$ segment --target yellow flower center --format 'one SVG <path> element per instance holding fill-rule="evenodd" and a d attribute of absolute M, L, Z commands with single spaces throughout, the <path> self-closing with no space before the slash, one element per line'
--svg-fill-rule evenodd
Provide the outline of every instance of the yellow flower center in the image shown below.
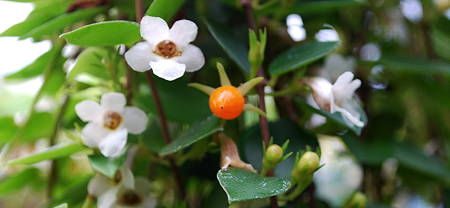
<path fill-rule="evenodd" d="M 157 44 L 156 49 L 155 47 L 154 53 L 165 58 L 170 58 L 181 55 L 181 51 L 178 51 L 177 47 L 175 43 L 169 40 L 164 40 Z"/>
<path fill-rule="evenodd" d="M 121 115 L 115 112 L 109 111 L 105 113 L 103 119 L 103 123 L 104 127 L 110 129 L 110 130 L 114 130 L 118 128 L 122 121 L 122 119 Z"/>

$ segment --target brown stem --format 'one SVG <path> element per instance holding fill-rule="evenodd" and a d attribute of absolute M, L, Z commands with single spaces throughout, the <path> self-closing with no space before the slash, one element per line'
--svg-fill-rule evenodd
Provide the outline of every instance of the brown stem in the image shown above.
<path fill-rule="evenodd" d="M 252 2 L 251 0 L 241 0 L 241 5 L 243 6 L 246 17 L 248 24 L 251 29 L 256 30 L 257 26 L 253 15 Z M 270 135 L 268 121 L 266 117 L 260 115 L 259 120 L 260 128 L 262 139 L 266 148 L 269 146 L 270 140 Z M 265 95 L 264 91 L 265 83 L 264 81 L 256 86 L 256 89 L 259 99 L 258 107 L 264 112 L 266 112 Z M 277 197 L 273 195 L 270 199 L 271 208 L 278 208 Z M 264 77 L 264 71 L 263 67 L 259 67 L 257 74 L 259 76 Z M 273 176 L 273 170 L 269 170 L 267 176 Z"/>
<path fill-rule="evenodd" d="M 59 110 L 54 126 L 53 131 L 49 139 L 49 146 L 52 146 L 56 144 L 56 140 L 59 132 L 59 129 L 63 121 L 64 115 L 66 111 L 67 106 L 69 102 L 70 98 L 68 95 L 64 95 L 64 100 Z M 54 187 L 57 182 L 58 175 L 57 168 L 58 170 L 58 165 L 57 160 L 52 160 L 50 164 L 50 168 L 48 181 L 47 190 L 47 195 L 48 203 L 51 203 L 53 197 L 53 193 Z"/>
<path fill-rule="evenodd" d="M 136 18 L 136 22 L 138 22 L 139 23 L 144 15 L 144 5 L 143 0 L 135 0 L 135 4 Z"/>

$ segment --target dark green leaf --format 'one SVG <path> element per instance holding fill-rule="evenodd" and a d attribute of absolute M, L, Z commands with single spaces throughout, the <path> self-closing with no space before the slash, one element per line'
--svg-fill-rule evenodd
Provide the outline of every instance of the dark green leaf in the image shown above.
<path fill-rule="evenodd" d="M 117 170 L 121 167 L 124 162 L 126 158 L 126 154 L 122 155 L 121 157 L 115 158 L 109 158 L 99 154 L 94 154 L 96 155 L 90 155 L 89 158 L 90 163 L 93 169 L 101 173 L 110 178 L 113 178 L 115 175 Z"/>
<path fill-rule="evenodd" d="M 75 143 L 71 143 L 69 144 L 63 144 L 54 146 L 44 151 L 31 154 L 24 157 L 8 161 L 8 165 L 28 165 L 36 163 L 47 160 L 51 160 L 63 157 L 66 157 L 86 149 L 88 148 L 82 145 L 83 144 Z"/>
<path fill-rule="evenodd" d="M 177 12 L 183 4 L 184 4 L 185 0 L 173 0 L 169 1 L 165 0 L 154 0 L 146 12 L 146 15 L 151 16 L 160 17 L 167 21 L 170 21 L 171 19 Z"/>
<path fill-rule="evenodd" d="M 284 193 L 290 188 L 290 184 L 289 180 L 280 178 L 272 177 L 263 177 L 259 175 L 245 170 L 234 168 L 228 168 L 228 170 L 220 170 L 217 174 L 217 178 L 220 184 L 226 193 L 227 194 L 229 203 L 246 200 L 266 198 Z"/>
<path fill-rule="evenodd" d="M 122 44 L 130 45 L 140 40 L 141 40 L 139 24 L 133 22 L 125 21 L 107 21 L 103 22 L 92 24 L 82 27 L 67 33 L 62 34 L 61 37 L 65 39 L 69 43 L 76 45 L 83 46 L 112 46 Z"/>
<path fill-rule="evenodd" d="M 421 59 L 416 57 L 412 58 L 413 57 L 407 57 L 396 55 L 388 54 L 390 55 L 384 55 L 378 62 L 379 64 L 384 65 L 386 69 L 397 70 L 404 72 L 413 73 L 439 74 L 450 75 L 450 63 L 445 62 L 440 60 L 429 60 Z"/>
<path fill-rule="evenodd" d="M 218 25 L 212 22 L 205 21 L 209 31 L 214 38 L 224 50 L 231 59 L 243 70 L 244 74 L 248 74 L 250 69 L 250 65 L 248 61 L 248 49 L 246 48 L 247 44 L 239 42 L 239 38 L 234 37 L 231 32 L 232 30 L 222 25 Z"/>
<path fill-rule="evenodd" d="M 298 14 L 323 13 L 328 11 L 341 9 L 344 8 L 346 9 L 351 7 L 362 6 L 368 3 L 364 0 L 324 0 L 316 1 L 298 1 L 292 6 L 287 9 L 285 13 L 289 14 L 293 13 Z M 258 13 L 260 14 L 267 14 L 276 12 L 280 8 L 274 7 L 268 7 Z"/>
<path fill-rule="evenodd" d="M 269 67 L 269 71 L 271 75 L 280 75 L 294 70 L 311 63 L 325 56 L 334 50 L 335 50 L 338 45 L 338 42 L 310 42 L 302 45 L 291 48 L 284 52 L 278 56 L 270 63 Z"/>
<path fill-rule="evenodd" d="M 45 35 L 50 35 L 62 31 L 66 27 L 83 20 L 90 19 L 103 12 L 107 10 L 104 8 L 89 8 L 91 9 L 86 9 L 75 11 L 76 12 L 61 15 L 35 28 L 29 32 L 20 37 L 23 39 L 30 37 L 34 39 L 39 39 Z"/>
<path fill-rule="evenodd" d="M 206 120 L 193 124 L 187 131 L 183 133 L 179 136 L 172 142 L 166 146 L 160 151 L 160 155 L 166 155 L 174 153 L 189 146 L 202 139 L 206 138 L 216 132 L 223 130 L 219 125 L 219 119 L 214 116 L 210 116 Z"/>
<path fill-rule="evenodd" d="M 0 195 L 5 196 L 15 191 L 19 190 L 25 186 L 29 185 L 34 180 L 39 176 L 39 170 L 36 168 L 28 168 L 24 170 L 6 178 L 2 179 L 0 182 Z"/>

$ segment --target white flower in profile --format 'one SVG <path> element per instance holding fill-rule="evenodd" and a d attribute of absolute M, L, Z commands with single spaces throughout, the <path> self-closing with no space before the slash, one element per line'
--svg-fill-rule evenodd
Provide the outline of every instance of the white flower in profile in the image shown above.
<path fill-rule="evenodd" d="M 88 185 L 88 191 L 90 195 L 97 197 L 97 208 L 151 208 L 155 207 L 156 202 L 155 198 L 149 195 L 150 191 L 149 189 L 150 185 L 147 179 L 140 177 L 135 178 L 130 170 L 123 166 L 117 173 L 113 180 L 110 179 L 100 174 L 98 174 L 92 178 Z"/>
<path fill-rule="evenodd" d="M 106 93 L 102 95 L 100 103 L 90 100 L 86 100 L 79 103 L 75 106 L 76 113 L 82 121 L 89 122 L 82 130 L 82 139 L 85 145 L 94 148 L 99 148 L 102 154 L 107 157 L 119 157 L 125 150 L 128 133 L 137 134 L 142 133 L 145 129 L 147 125 L 148 119 L 147 115 L 141 110 L 135 107 L 126 107 L 126 100 L 124 94 L 112 92 L 114 93 Z"/>
<path fill-rule="evenodd" d="M 332 113 L 336 112 L 340 112 L 346 121 L 350 123 L 359 127 L 364 126 L 364 123 L 360 120 L 361 115 L 357 112 L 357 106 L 353 100 L 354 92 L 361 86 L 361 81 L 358 79 L 353 80 L 354 76 L 352 72 L 347 71 L 339 76 L 334 84 L 331 84 L 331 82 L 321 77 L 317 77 L 311 78 L 306 80 L 306 83 L 311 87 L 314 100 L 321 109 L 328 111 Z"/>
<path fill-rule="evenodd" d="M 196 38 L 198 28 L 194 22 L 187 20 L 182 20 L 176 21 L 170 29 L 165 21 L 158 17 L 144 16 L 141 22 L 141 35 L 146 41 L 138 43 L 125 53 L 125 58 L 128 64 L 136 71 L 143 72 L 152 69 L 154 74 L 166 80 L 171 81 L 181 77 L 186 72 L 193 72 L 198 70 L 205 64 L 205 59 L 200 49 L 190 43 Z"/>

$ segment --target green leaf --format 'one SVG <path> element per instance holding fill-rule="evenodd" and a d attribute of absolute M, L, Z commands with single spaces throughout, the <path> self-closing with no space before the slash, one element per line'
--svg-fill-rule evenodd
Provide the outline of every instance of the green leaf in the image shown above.
<path fill-rule="evenodd" d="M 450 75 L 450 63 L 439 60 L 427 60 L 416 57 L 408 57 L 390 54 L 382 56 L 378 62 L 378 64 L 385 66 L 386 70 L 395 70 L 403 72 L 414 73 L 439 74 Z"/>
<path fill-rule="evenodd" d="M 20 70 L 16 72 L 5 77 L 7 80 L 20 79 L 28 79 L 41 75 L 45 70 L 51 58 L 52 57 L 59 51 L 54 48 L 53 49 L 45 53 L 36 59 L 34 62 Z"/>
<path fill-rule="evenodd" d="M 126 154 L 124 154 L 120 157 L 116 158 L 109 158 L 99 154 L 94 154 L 96 155 L 90 155 L 89 158 L 90 163 L 93 169 L 97 171 L 110 178 L 112 178 L 115 176 L 116 172 L 122 165 L 125 161 L 126 158 Z"/>
<path fill-rule="evenodd" d="M 163 0 L 153 0 L 152 4 L 150 6 L 146 12 L 146 15 L 151 16 L 160 17 L 166 21 L 170 21 L 175 14 L 177 13 L 180 8 L 185 2 L 185 0 L 169 0 L 171 1 Z"/>
<path fill-rule="evenodd" d="M 18 129 L 12 117 L 2 117 L 4 118 L 0 118 L 0 145 L 5 143 L 11 140 L 14 136 Z"/>
<path fill-rule="evenodd" d="M 139 24 L 133 22 L 127 21 L 107 21 L 103 22 L 87 25 L 67 33 L 62 34 L 61 37 L 65 39 L 68 43 L 72 44 L 86 47 L 93 46 L 112 46 L 122 44 L 130 45 L 140 40 L 141 40 Z"/>
<path fill-rule="evenodd" d="M 250 66 L 248 59 L 248 54 L 247 43 L 238 42 L 239 38 L 234 37 L 234 35 L 230 34 L 230 31 L 234 31 L 225 26 L 216 24 L 212 22 L 205 21 L 208 29 L 213 37 L 219 44 L 230 58 L 238 65 L 245 75 L 249 74 Z"/>
<path fill-rule="evenodd" d="M 53 208 L 68 208 L 68 204 L 67 203 L 63 203 L 63 204 L 58 205 Z"/>
<path fill-rule="evenodd" d="M 69 156 L 73 154 L 81 151 L 86 149 L 88 148 L 82 145 L 83 144 L 75 143 L 71 143 L 67 144 L 62 144 L 51 147 L 48 149 L 44 151 L 28 155 L 24 157 L 8 161 L 8 165 L 28 165 L 36 163 L 47 160 L 51 160 L 63 157 Z"/>
<path fill-rule="evenodd" d="M 33 167 L 34 168 L 28 168 L 22 171 L 3 179 L 0 182 L 0 194 L 1 196 L 5 196 L 15 191 L 19 190 L 25 186 L 29 185 L 31 181 L 35 180 L 39 175 L 39 171 L 38 169 Z"/>
<path fill-rule="evenodd" d="M 450 61 L 450 53 L 447 52 L 450 51 L 450 44 L 446 44 L 450 42 L 450 20 L 444 17 L 440 17 L 436 22 L 431 25 L 432 26 L 431 35 L 432 44 L 433 48 L 438 55 Z"/>
<path fill-rule="evenodd" d="M 340 125 L 341 126 L 346 128 L 358 135 L 360 135 L 363 127 L 358 127 L 354 125 L 351 124 L 345 120 L 341 113 L 338 112 L 332 113 L 319 109 L 316 108 L 308 104 L 304 101 L 299 99 L 295 99 L 295 102 L 301 107 L 305 109 L 314 113 L 316 113 L 323 116 Z M 361 116 L 361 120 L 362 120 L 364 124 L 367 124 L 367 117 L 363 109 L 359 107 L 358 106 L 358 111 Z"/>
<path fill-rule="evenodd" d="M 26 124 L 22 127 L 21 131 L 17 132 L 18 136 L 19 139 L 25 141 L 34 141 L 43 137 L 48 137 L 51 133 L 54 126 L 55 119 L 53 114 L 46 112 L 36 112 L 31 115 Z"/>
<path fill-rule="evenodd" d="M 69 73 L 67 79 L 70 82 L 74 82 L 78 75 L 85 73 L 87 73 L 103 79 L 109 78 L 108 72 L 104 62 L 105 57 L 107 57 L 108 51 L 103 48 L 88 48 L 79 55 L 75 64 L 71 71 Z"/>
<path fill-rule="evenodd" d="M 21 35 L 21 39 L 29 38 L 30 37 L 36 40 L 40 38 L 45 35 L 50 35 L 62 31 L 66 27 L 78 22 L 82 20 L 90 19 L 103 12 L 106 11 L 106 8 L 90 8 L 88 9 L 78 10 L 72 13 L 64 14 L 57 17 L 35 28 L 22 36 Z"/>
<path fill-rule="evenodd" d="M 226 193 L 228 197 L 228 201 L 230 204 L 233 202 L 256 199 L 266 198 L 284 193 L 289 189 L 291 185 L 289 180 L 280 178 L 272 177 L 264 177 L 254 173 L 245 170 L 234 168 L 228 168 L 228 170 L 220 170 L 217 174 L 217 178 L 220 184 Z"/>
<path fill-rule="evenodd" d="M 163 148 L 159 153 L 161 155 L 166 155 L 174 153 L 191 145 L 219 131 L 223 130 L 219 125 L 219 119 L 214 116 L 209 116 L 206 120 L 193 124 L 187 131 L 183 133 L 168 145 Z"/>
<path fill-rule="evenodd" d="M 330 53 L 337 48 L 339 42 L 310 42 L 302 45 L 291 48 L 281 54 L 274 59 L 270 64 L 268 69 L 271 75 L 280 75 L 294 70 L 311 63 L 325 56 Z"/>
<path fill-rule="evenodd" d="M 362 6 L 368 3 L 364 0 L 324 0 L 316 1 L 299 1 L 287 9 L 284 13 L 287 14 L 295 13 L 296 14 L 303 14 L 322 13 L 345 8 L 346 9 L 353 7 Z M 259 14 L 266 14 L 273 13 L 277 11 L 277 7 L 269 7 L 257 13 Z"/>

